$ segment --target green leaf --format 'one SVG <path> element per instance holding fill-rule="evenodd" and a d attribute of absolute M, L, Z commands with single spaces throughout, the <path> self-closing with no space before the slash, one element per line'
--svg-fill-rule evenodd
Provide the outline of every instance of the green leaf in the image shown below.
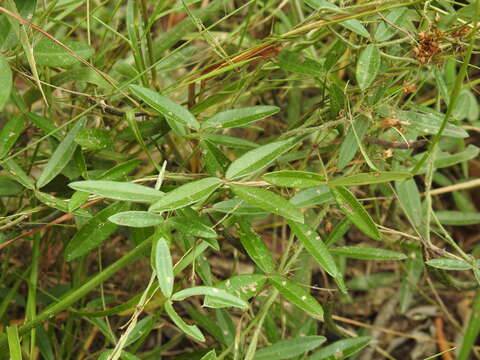
<path fill-rule="evenodd" d="M 304 354 L 316 348 L 326 341 L 325 336 L 304 336 L 286 340 L 282 340 L 271 345 L 257 350 L 254 357 L 254 360 L 269 360 L 273 359 L 277 360 L 284 359 L 290 359 Z"/>
<path fill-rule="evenodd" d="M 51 40 L 44 38 L 37 43 L 33 49 L 34 56 L 37 64 L 43 66 L 68 68 L 80 61 L 66 50 L 66 49 Z M 79 56 L 85 59 L 89 59 L 95 53 L 94 49 L 87 44 L 79 41 L 71 41 L 67 40 L 62 43 L 72 50 Z"/>
<path fill-rule="evenodd" d="M 36 190 L 34 194 L 36 198 L 46 205 L 50 207 L 54 208 L 66 213 L 70 212 L 69 206 L 69 202 L 54 196 L 53 195 Z M 90 215 L 85 209 L 81 209 L 74 210 L 74 214 L 86 217 L 90 217 Z"/>
<path fill-rule="evenodd" d="M 69 82 L 82 83 L 82 82 L 92 84 L 107 90 L 113 90 L 113 86 L 98 73 L 90 68 L 83 67 L 81 68 L 73 68 L 63 72 L 57 74 L 50 79 L 52 85 L 61 86 Z"/>
<path fill-rule="evenodd" d="M 159 215 L 144 211 L 127 211 L 125 212 L 118 213 L 108 218 L 108 220 L 118 225 L 139 228 L 148 227 L 161 224 L 165 220 Z"/>
<path fill-rule="evenodd" d="M 259 188 L 242 185 L 229 184 L 230 187 L 237 196 L 246 201 L 263 209 L 291 220 L 302 223 L 304 222 L 304 218 L 302 212 L 284 198 L 270 191 Z"/>
<path fill-rule="evenodd" d="M 159 200 L 150 206 L 149 211 L 155 211 L 157 212 L 174 210 L 196 203 L 212 194 L 215 190 L 221 186 L 223 180 L 213 177 L 202 179 L 190 182 L 180 186 L 173 190 L 167 193 Z"/>
<path fill-rule="evenodd" d="M 469 144 L 465 150 L 452 154 L 444 152 L 438 152 L 435 157 L 434 166 L 436 168 L 443 168 L 448 167 L 471 160 L 477 158 L 480 152 L 480 148 L 474 145 Z M 423 153 L 415 155 L 416 159 L 418 155 L 423 155 Z"/>
<path fill-rule="evenodd" d="M 330 246 L 341 239 L 350 229 L 352 225 L 351 221 L 347 218 L 345 218 L 337 224 L 333 230 L 329 233 L 325 243 L 328 246 Z"/>
<path fill-rule="evenodd" d="M 414 179 L 408 179 L 403 181 L 395 183 L 395 186 L 400 204 L 402 209 L 406 214 L 411 222 L 417 227 L 418 227 L 422 224 L 423 214 L 422 206 L 420 198 L 420 194 L 417 187 L 416 183 Z"/>
<path fill-rule="evenodd" d="M 150 315 L 145 317 L 139 321 L 128 335 L 124 346 L 127 347 L 131 345 L 143 337 L 148 335 L 153 329 L 157 320 L 154 316 Z"/>
<path fill-rule="evenodd" d="M 341 210 L 353 224 L 359 228 L 364 234 L 376 240 L 380 240 L 381 236 L 375 224 L 367 212 L 349 190 L 343 187 L 331 187 L 332 194 Z"/>
<path fill-rule="evenodd" d="M 359 86 L 361 90 L 365 91 L 372 83 L 375 79 L 380 69 L 381 62 L 380 51 L 374 44 L 370 44 L 360 53 L 357 64 L 356 71 L 356 79 Z"/>
<path fill-rule="evenodd" d="M 243 300 L 247 301 L 261 291 L 266 282 L 266 278 L 264 275 L 256 274 L 239 274 L 241 275 L 236 275 L 229 278 L 216 284 L 215 287 L 222 289 L 233 295 L 234 295 Z M 223 303 L 219 303 L 209 296 L 205 296 L 204 306 L 209 307 L 223 307 Z"/>
<path fill-rule="evenodd" d="M 471 307 L 471 311 L 469 316 L 468 323 L 464 331 L 463 336 L 457 358 L 457 360 L 466 360 L 472 358 L 469 355 L 473 348 L 478 336 L 480 332 L 480 293 L 477 289 L 473 303 Z M 478 5 L 478 3 L 473 3 L 470 5 Z"/>
<path fill-rule="evenodd" d="M 37 181 L 37 187 L 41 188 L 46 185 L 62 171 L 71 159 L 75 151 L 77 145 L 74 141 L 75 136 L 85 124 L 85 120 L 79 120 L 72 128 L 65 137 L 62 141 L 57 147 L 52 155 L 48 161 L 42 173 Z"/>
<path fill-rule="evenodd" d="M 311 188 L 304 190 L 300 192 L 289 200 L 292 204 L 299 208 L 309 207 L 317 205 L 333 200 L 333 197 L 330 190 L 327 186 L 318 186 L 320 187 Z"/>
<path fill-rule="evenodd" d="M 343 55 L 347 49 L 347 46 L 343 40 L 339 39 L 338 39 L 333 43 L 325 56 L 325 60 L 324 67 L 327 72 L 331 70 L 334 65 L 338 62 Z M 337 84 L 335 86 L 338 88 Z M 335 84 L 330 84 L 333 85 Z M 342 93 L 343 95 L 343 90 Z"/>
<path fill-rule="evenodd" d="M 394 9 L 388 12 L 385 16 L 385 22 L 381 22 L 378 26 L 374 35 L 375 40 L 379 42 L 387 41 L 392 37 L 398 32 L 398 27 L 402 26 L 406 18 L 408 11 L 409 10 L 405 7 Z M 397 27 L 393 27 L 393 25 Z"/>
<path fill-rule="evenodd" d="M 5 161 L 1 164 L 4 169 L 8 171 L 9 175 L 15 180 L 17 181 L 25 187 L 31 190 L 34 190 L 35 188 L 34 182 L 32 178 L 26 174 L 20 166 L 12 159 Z"/>
<path fill-rule="evenodd" d="M 116 181 L 121 180 L 127 177 L 127 175 L 134 171 L 143 161 L 139 159 L 132 159 L 119 164 L 114 167 L 107 170 L 100 175 L 95 179 L 100 180 L 107 180 Z"/>
<path fill-rule="evenodd" d="M 331 118 L 336 118 L 342 109 L 344 109 L 345 105 L 345 94 L 342 88 L 341 88 L 337 85 L 335 83 L 331 83 L 328 89 L 328 91 L 330 102 L 329 110 Z"/>
<path fill-rule="evenodd" d="M 194 116 L 186 109 L 182 106 L 163 96 L 152 90 L 136 85 L 130 85 L 129 87 L 132 92 L 160 114 L 163 115 L 171 127 L 175 128 L 177 124 L 181 126 L 186 126 L 197 131 L 200 127 L 200 125 Z"/>
<path fill-rule="evenodd" d="M 298 239 L 301 241 L 305 248 L 325 271 L 333 277 L 335 278 L 341 276 L 340 272 L 338 270 L 334 260 L 328 249 L 321 239 L 317 232 L 309 226 L 305 224 L 301 224 L 290 221 L 288 223 L 290 228 Z"/>
<path fill-rule="evenodd" d="M 240 241 L 249 256 L 254 262 L 262 271 L 266 273 L 272 273 L 275 269 L 275 264 L 274 260 L 270 251 L 267 247 L 264 242 L 256 233 L 251 230 L 251 226 L 244 219 L 238 218 L 238 223 L 240 227 L 239 231 L 240 235 Z"/>
<path fill-rule="evenodd" d="M 279 67 L 283 70 L 308 76 L 320 77 L 320 76 L 324 75 L 324 69 L 323 65 L 316 60 L 304 57 L 301 52 L 294 52 L 283 50 L 277 59 Z"/>
<path fill-rule="evenodd" d="M 75 190 L 91 193 L 99 196 L 116 200 L 124 201 L 143 202 L 150 203 L 163 198 L 164 197 L 164 193 L 149 187 L 133 183 L 112 181 L 108 180 L 87 180 L 83 181 L 71 182 L 68 186 Z"/>
<path fill-rule="evenodd" d="M 300 140 L 297 138 L 280 141 L 270 143 L 249 151 L 234 161 L 232 163 L 227 170 L 226 174 L 226 178 L 231 179 L 239 178 L 256 172 L 268 166 L 282 155 L 293 147 Z"/>
<path fill-rule="evenodd" d="M 167 300 L 164 305 L 164 309 L 171 319 L 179 329 L 196 340 L 202 342 L 206 341 L 203 335 L 198 327 L 194 325 L 187 325 L 177 313 L 174 309 L 171 301 Z"/>
<path fill-rule="evenodd" d="M 479 224 L 480 222 L 480 212 L 473 212 L 451 211 L 436 211 L 435 213 L 440 223 L 444 225 L 463 226 Z"/>
<path fill-rule="evenodd" d="M 122 350 L 121 353 L 120 359 L 123 360 L 141 360 L 140 358 L 126 351 Z M 111 359 L 111 357 L 114 351 L 112 348 L 111 350 L 107 350 L 102 352 L 98 358 L 98 360 L 107 360 Z M 113 339 L 112 342 L 116 341 L 116 339 Z"/>
<path fill-rule="evenodd" d="M 200 360 L 216 360 L 217 358 L 215 350 L 213 349 L 200 358 Z"/>
<path fill-rule="evenodd" d="M 464 270 L 468 270 L 472 269 L 472 265 L 465 261 L 461 260 L 452 259 L 444 258 L 435 258 L 437 259 L 433 259 L 426 261 L 426 264 L 432 267 L 445 270 L 457 270 L 459 271 Z"/>
<path fill-rule="evenodd" d="M 308 358 L 308 360 L 334 360 L 345 359 L 353 355 L 362 349 L 369 344 L 371 338 L 367 336 L 362 337 L 343 339 L 335 342 L 317 351 Z"/>
<path fill-rule="evenodd" d="M 199 237 L 207 239 L 213 239 L 217 238 L 217 233 L 213 228 L 206 225 L 201 222 L 197 219 L 192 217 L 182 216 L 176 216 L 168 219 L 167 222 L 169 224 L 175 229 L 195 237 Z"/>
<path fill-rule="evenodd" d="M 445 114 L 424 113 L 415 111 L 400 111 L 396 113 L 396 117 L 400 120 L 400 124 L 404 126 L 407 129 L 416 131 L 421 134 L 434 135 L 439 131 Z M 468 132 L 462 128 L 451 123 L 447 123 L 442 135 L 457 138 L 465 138 L 469 137 Z"/>
<path fill-rule="evenodd" d="M 81 129 L 75 137 L 75 142 L 79 145 L 86 150 L 99 150 L 111 147 L 113 143 L 110 132 L 104 129 L 88 128 L 86 129 Z"/>
<path fill-rule="evenodd" d="M 309 188 L 325 184 L 325 177 L 313 172 L 301 171 L 286 170 L 281 170 L 263 175 L 262 179 L 273 185 L 294 188 Z"/>
<path fill-rule="evenodd" d="M 296 283 L 282 276 L 278 275 L 271 275 L 269 278 L 269 282 L 271 282 L 274 287 L 277 288 L 281 295 L 289 301 L 301 309 L 309 313 L 317 316 L 323 319 L 323 310 L 322 306 L 318 303 L 316 299 L 302 287 Z"/>
<path fill-rule="evenodd" d="M 340 147 L 340 152 L 337 164 L 337 168 L 340 170 L 344 168 L 355 156 L 357 152 L 359 145 L 355 133 L 357 134 L 359 140 L 362 141 L 369 127 L 370 123 L 368 119 L 363 116 L 359 116 L 353 124 L 349 129 Z"/>
<path fill-rule="evenodd" d="M 189 136 L 192 138 L 198 138 L 202 139 L 207 140 L 217 145 L 240 149 L 245 149 L 250 150 L 258 147 L 258 144 L 241 138 L 224 135 L 219 134 L 207 133 L 196 133 Z"/>
<path fill-rule="evenodd" d="M 6 328 L 6 332 L 8 341 L 9 351 L 9 356 L 11 360 L 22 360 L 22 354 L 20 342 L 20 339 L 17 326 L 7 326 Z"/>
<path fill-rule="evenodd" d="M 219 129 L 246 126 L 245 125 L 268 117 L 280 111 L 280 108 L 273 106 L 253 106 L 244 108 L 229 110 L 218 113 L 212 117 L 203 122 L 201 126 L 202 129 Z"/>
<path fill-rule="evenodd" d="M 369 33 L 361 23 L 358 19 L 351 19 L 350 20 L 346 20 L 339 23 L 339 24 L 361 36 L 368 38 L 371 37 Z M 305 3 L 314 9 L 319 10 L 324 8 L 329 9 L 339 9 L 339 7 L 333 3 L 326 0 L 305 0 Z"/>
<path fill-rule="evenodd" d="M 9 64 L 3 55 L 0 54 L 0 84 L 3 84 L 0 87 L 0 111 L 2 111 L 5 105 L 9 99 L 12 87 L 12 73 Z"/>
<path fill-rule="evenodd" d="M 203 157 L 206 169 L 208 173 L 212 176 L 216 176 L 223 175 L 230 163 L 229 159 L 225 155 L 216 145 L 207 140 L 201 140 L 200 145 L 203 151 Z"/>
<path fill-rule="evenodd" d="M 351 186 L 368 185 L 406 179 L 411 178 L 412 174 L 405 172 L 372 172 L 370 173 L 359 173 L 354 175 L 339 177 L 333 179 L 328 181 L 328 186 Z"/>
<path fill-rule="evenodd" d="M 72 212 L 79 208 L 87 202 L 89 197 L 89 193 L 79 191 L 75 191 L 68 202 L 68 208 L 69 212 Z"/>
<path fill-rule="evenodd" d="M 171 298 L 174 301 L 179 301 L 183 300 L 188 297 L 201 295 L 208 296 L 216 302 L 220 302 L 228 306 L 236 307 L 241 308 L 248 308 L 248 303 L 240 298 L 231 294 L 225 290 L 214 287 L 202 286 L 198 286 L 196 287 L 188 288 L 180 291 L 174 294 Z"/>
<path fill-rule="evenodd" d="M 44 117 L 40 116 L 37 114 L 29 112 L 28 111 L 25 115 L 27 116 L 36 127 L 42 130 L 44 134 L 50 134 L 55 138 L 60 141 L 62 141 L 64 137 L 63 133 L 59 131 L 56 131 L 57 128 L 53 121 Z"/>
<path fill-rule="evenodd" d="M 368 247 L 360 246 L 341 246 L 330 249 L 331 253 L 342 256 L 355 259 L 368 260 L 403 260 L 408 257 L 404 254 L 394 251 L 377 248 Z"/>
<path fill-rule="evenodd" d="M 160 237 L 154 244 L 152 250 L 154 257 L 154 264 L 156 273 L 160 288 L 162 292 L 165 296 L 169 298 L 172 296 L 174 280 L 173 268 L 172 259 L 170 253 L 169 245 L 163 237 Z"/>
<path fill-rule="evenodd" d="M 129 206 L 129 204 L 117 202 L 100 211 L 83 225 L 69 242 L 65 249 L 64 254 L 65 261 L 71 261 L 80 257 L 86 254 L 92 250 L 98 247 L 112 234 L 117 230 L 118 226 L 108 221 L 109 217 L 119 212 L 127 210 Z"/>
<path fill-rule="evenodd" d="M 0 197 L 5 196 L 13 196 L 19 194 L 23 189 L 23 187 L 17 182 L 9 179 L 5 177 L 0 177 Z"/>
<path fill-rule="evenodd" d="M 241 215 L 259 215 L 268 214 L 268 212 L 258 207 L 253 206 L 243 200 L 239 198 L 233 198 L 233 199 L 222 201 L 214 204 L 212 208 L 205 210 L 212 211 L 230 214 Z"/>
<path fill-rule="evenodd" d="M 0 159 L 4 158 L 9 152 L 25 128 L 25 122 L 22 114 L 17 114 L 10 119 L 3 127 L 0 132 Z M 3 83 L 0 87 L 0 90 L 3 86 Z"/>

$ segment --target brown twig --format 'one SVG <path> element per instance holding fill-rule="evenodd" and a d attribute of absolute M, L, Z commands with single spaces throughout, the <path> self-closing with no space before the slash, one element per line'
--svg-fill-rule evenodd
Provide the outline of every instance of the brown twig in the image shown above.
<path fill-rule="evenodd" d="M 1 244 L 0 245 L 0 250 L 1 250 L 18 240 L 36 233 L 55 225 L 65 222 L 73 218 L 76 215 L 73 213 L 67 213 L 52 221 L 47 224 L 35 228 L 27 231 Z M 87 208 L 91 206 L 96 203 L 103 199 L 95 199 L 81 206 L 82 209 Z"/>
<path fill-rule="evenodd" d="M 443 318 L 439 317 L 435 318 L 436 337 L 438 341 L 438 346 L 439 350 L 442 354 L 442 359 L 445 360 L 453 360 L 453 359 L 449 350 L 451 350 L 447 344 L 447 343 L 443 329 Z"/>
<path fill-rule="evenodd" d="M 385 328 L 379 327 L 361 322 L 336 315 L 332 315 L 332 319 L 342 322 L 366 328 L 383 332 L 389 334 L 401 337 L 409 338 L 421 342 L 421 341 L 426 342 L 435 343 L 439 344 L 442 343 L 449 346 L 458 346 L 454 343 L 449 341 L 440 341 L 436 339 L 431 338 L 422 336 L 418 336 L 405 333 Z M 480 346 L 475 346 L 475 349 L 480 349 Z"/>

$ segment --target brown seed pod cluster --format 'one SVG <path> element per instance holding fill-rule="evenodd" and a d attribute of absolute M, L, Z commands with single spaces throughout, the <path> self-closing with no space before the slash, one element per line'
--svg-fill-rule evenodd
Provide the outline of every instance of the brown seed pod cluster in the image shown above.
<path fill-rule="evenodd" d="M 444 33 L 436 29 L 431 32 L 420 32 L 418 35 L 418 45 L 412 49 L 418 60 L 422 65 L 430 62 L 434 56 L 441 52 L 440 43 L 440 38 L 444 36 Z"/>

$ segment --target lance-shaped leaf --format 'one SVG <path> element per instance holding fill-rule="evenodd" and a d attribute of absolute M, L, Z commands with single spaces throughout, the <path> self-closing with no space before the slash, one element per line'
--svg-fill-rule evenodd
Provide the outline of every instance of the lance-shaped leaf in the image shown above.
<path fill-rule="evenodd" d="M 375 240 L 380 240 L 381 236 L 375 224 L 368 213 L 353 195 L 345 187 L 331 187 L 331 191 L 338 205 L 342 211 L 352 223 L 358 227 L 363 233 Z"/>
<path fill-rule="evenodd" d="M 255 352 L 254 360 L 269 360 L 274 359 L 278 360 L 285 359 L 292 359 L 316 348 L 326 341 L 325 336 L 304 336 L 286 340 L 281 340 L 275 343 L 270 346 L 259 349 Z"/>
<path fill-rule="evenodd" d="M 147 336 L 153 329 L 155 325 L 157 320 L 155 316 L 150 315 L 145 317 L 139 321 L 128 335 L 124 346 L 127 347 L 135 342 L 144 336 Z M 125 358 L 121 360 L 131 360 L 127 357 L 123 357 Z M 139 358 L 133 358 L 136 360 Z"/>
<path fill-rule="evenodd" d="M 377 248 L 368 247 L 360 246 L 342 246 L 340 247 L 331 248 L 330 251 L 334 254 L 350 258 L 366 260 L 403 260 L 407 258 L 406 255 L 398 252 Z"/>
<path fill-rule="evenodd" d="M 235 197 L 235 198 L 228 200 L 223 201 L 216 203 L 210 208 L 205 211 L 211 211 L 231 214 L 240 215 L 256 215 L 267 214 L 268 212 L 258 207 L 252 205 L 239 198 Z"/>
<path fill-rule="evenodd" d="M 195 325 L 189 325 L 184 322 L 182 318 L 178 315 L 173 307 L 171 300 L 167 300 L 164 305 L 164 309 L 171 319 L 179 329 L 189 336 L 198 341 L 203 342 L 205 341 L 205 339 L 199 328 Z"/>
<path fill-rule="evenodd" d="M 154 257 L 154 265 L 156 273 L 160 288 L 163 294 L 167 297 L 171 297 L 173 290 L 174 277 L 172 260 L 168 244 L 164 238 L 160 237 L 154 244 L 152 250 Z"/>
<path fill-rule="evenodd" d="M 320 175 L 316 173 L 304 171 L 285 170 L 281 170 L 263 175 L 262 178 L 269 183 L 273 185 L 286 187 L 293 188 L 309 188 L 319 186 L 325 184 L 325 177 Z"/>
<path fill-rule="evenodd" d="M 12 73 L 9 64 L 3 55 L 0 55 L 0 84 L 3 84 L 0 87 L 0 111 L 2 111 L 5 105 L 9 98 L 12 87 Z"/>
<path fill-rule="evenodd" d="M 417 131 L 421 134 L 435 134 L 438 132 L 442 125 L 444 114 L 438 113 L 426 113 L 414 111 L 399 111 L 394 115 L 401 120 L 399 123 L 409 129 Z M 442 135 L 457 138 L 466 138 L 470 136 L 467 131 L 461 127 L 450 123 L 448 123 L 444 129 Z"/>
<path fill-rule="evenodd" d="M 217 129 L 224 128 L 239 127 L 244 126 L 250 123 L 270 116 L 280 111 L 280 108 L 273 106 L 255 106 L 244 108 L 229 110 L 218 113 L 201 124 L 202 129 L 207 129 L 212 128 Z"/>
<path fill-rule="evenodd" d="M 474 225 L 480 223 L 480 213 L 476 212 L 450 211 L 436 211 L 435 214 L 441 224 L 445 225 L 458 226 Z"/>
<path fill-rule="evenodd" d="M 250 203 L 270 212 L 284 217 L 291 220 L 302 223 L 304 222 L 304 218 L 302 212 L 296 207 L 282 197 L 270 191 L 264 189 L 242 185 L 230 184 L 229 186 L 238 197 Z"/>
<path fill-rule="evenodd" d="M 426 264 L 432 267 L 441 269 L 446 270 L 458 270 L 456 271 L 468 270 L 472 269 L 472 265 L 467 262 L 463 260 L 450 259 L 446 258 L 438 258 L 436 259 L 431 259 L 427 261 L 426 260 Z"/>
<path fill-rule="evenodd" d="M 96 215 L 83 225 L 70 241 L 65 249 L 64 253 L 65 261 L 71 261 L 84 255 L 101 245 L 107 238 L 117 230 L 118 226 L 108 221 L 109 217 L 119 212 L 125 211 L 129 208 L 129 203 L 123 203 L 117 202 L 100 211 Z"/>
<path fill-rule="evenodd" d="M 269 282 L 271 282 L 274 287 L 277 288 L 281 295 L 289 301 L 301 309 L 307 312 L 317 316 L 323 318 L 323 309 L 316 299 L 311 295 L 302 287 L 296 283 L 282 276 L 278 275 L 271 275 L 269 278 Z"/>
<path fill-rule="evenodd" d="M 256 148 L 247 152 L 231 163 L 226 172 L 226 178 L 231 179 L 242 177 L 258 171 L 268 166 L 282 155 L 293 147 L 301 138 L 294 138 L 292 139 L 274 142 Z"/>
<path fill-rule="evenodd" d="M 220 179 L 213 177 L 202 179 L 190 182 L 180 186 L 164 195 L 162 198 L 150 206 L 149 211 L 155 211 L 157 212 L 175 210 L 195 203 L 207 197 L 219 187 L 221 186 L 222 182 Z"/>
<path fill-rule="evenodd" d="M 408 12 L 408 8 L 404 7 L 402 8 L 398 8 L 392 10 L 386 14 L 385 19 L 389 23 L 385 22 L 381 22 L 378 26 L 374 35 L 375 40 L 379 42 L 386 41 L 395 35 L 399 30 L 405 21 Z"/>
<path fill-rule="evenodd" d="M 74 141 L 76 135 L 85 124 L 85 120 L 79 120 L 73 127 L 58 146 L 48 161 L 44 169 L 37 182 L 37 187 L 40 188 L 44 186 L 50 182 L 56 176 L 63 170 L 72 157 L 76 149 L 77 145 Z"/>
<path fill-rule="evenodd" d="M 301 191 L 290 199 L 289 202 L 296 206 L 296 207 L 301 208 L 313 206 L 327 202 L 333 200 L 333 197 L 328 187 L 323 185 L 317 187 L 311 188 Z"/>
<path fill-rule="evenodd" d="M 136 85 L 130 85 L 130 90 L 137 96 L 163 116 L 171 126 L 175 128 L 175 124 L 184 125 L 192 129 L 199 130 L 200 125 L 194 116 L 185 108 L 166 97 L 159 94 L 155 91 Z"/>
<path fill-rule="evenodd" d="M 201 133 L 195 133 L 189 136 L 189 138 L 197 138 L 206 140 L 216 145 L 224 146 L 234 148 L 249 150 L 260 147 L 256 143 L 237 137 L 229 136 L 220 134 L 208 133 L 205 132 Z"/>
<path fill-rule="evenodd" d="M 21 167 L 12 159 L 8 160 L 4 160 L 4 161 L 1 165 L 4 169 L 8 171 L 9 175 L 14 179 L 20 183 L 25 187 L 33 191 L 35 187 L 33 179 L 28 175 L 27 175 Z"/>
<path fill-rule="evenodd" d="M 343 27 L 356 33 L 361 36 L 368 38 L 370 37 L 370 34 L 360 21 L 356 19 L 351 19 L 340 22 Z M 327 9 L 339 9 L 339 6 L 330 1 L 324 0 L 305 0 L 305 3 L 315 9 L 318 10 L 326 8 Z"/>
<path fill-rule="evenodd" d="M 217 234 L 213 228 L 206 225 L 201 222 L 196 218 L 184 216 L 176 216 L 168 219 L 167 222 L 175 229 L 190 235 L 207 239 L 213 239 L 217 238 Z"/>
<path fill-rule="evenodd" d="M 310 356 L 307 360 L 328 360 L 345 359 L 351 356 L 359 351 L 369 344 L 371 338 L 367 336 L 354 338 L 344 339 L 334 342 L 334 343 L 320 349 Z"/>
<path fill-rule="evenodd" d="M 216 360 L 217 358 L 215 350 L 213 349 L 200 358 L 200 360 Z"/>
<path fill-rule="evenodd" d="M 108 220 L 118 225 L 139 228 L 148 227 L 161 224 L 165 221 L 162 216 L 148 212 L 144 211 L 128 211 L 124 212 L 118 213 L 108 218 Z"/>
<path fill-rule="evenodd" d="M 121 201 L 144 202 L 151 203 L 164 197 L 164 193 L 149 187 L 133 183 L 104 180 L 86 180 L 70 183 L 69 187 L 76 190 L 91 193 L 103 197 Z"/>
<path fill-rule="evenodd" d="M 370 173 L 361 173 L 349 176 L 338 177 L 328 181 L 328 186 L 352 186 L 367 185 L 407 179 L 412 177 L 412 174 L 407 172 L 374 172 Z"/>
<path fill-rule="evenodd" d="M 77 58 L 76 58 L 62 46 L 48 39 L 44 38 L 37 43 L 33 49 L 33 53 L 37 64 L 39 65 L 53 67 L 62 67 L 67 68 L 81 61 Z M 85 59 L 89 58 L 95 53 L 94 49 L 87 44 L 79 41 L 72 41 L 68 40 L 63 42 L 63 44 L 71 49 L 79 56 Z"/>
<path fill-rule="evenodd" d="M 380 52 L 378 48 L 374 44 L 370 44 L 361 52 L 357 62 L 356 73 L 356 79 L 359 86 L 361 90 L 367 89 L 372 83 L 375 79 L 380 69 L 381 61 Z"/>
<path fill-rule="evenodd" d="M 289 221 L 288 223 L 290 228 L 294 233 L 296 237 L 300 240 L 306 249 L 326 272 L 335 278 L 341 276 L 334 260 L 328 249 L 321 239 L 318 233 L 308 225 Z"/>
<path fill-rule="evenodd" d="M 25 122 L 23 119 L 23 115 L 17 114 L 10 119 L 3 127 L 0 132 L 0 159 L 6 156 L 17 140 L 23 131 L 25 127 Z M 0 88 L 4 86 L 2 85 Z"/>
<path fill-rule="evenodd" d="M 238 218 L 238 223 L 240 226 L 239 233 L 240 231 L 240 241 L 249 256 L 262 271 L 266 273 L 270 273 L 274 271 L 275 267 L 275 264 L 271 253 L 261 238 L 257 234 L 252 231 L 249 223 L 242 219 Z"/>
<path fill-rule="evenodd" d="M 262 289 L 265 284 L 267 279 L 264 275 L 256 274 L 239 274 L 231 277 L 215 285 L 216 288 L 222 289 L 246 301 L 258 293 Z M 204 306 L 209 307 L 224 307 L 225 304 L 216 302 L 215 300 L 207 295 L 204 301 Z"/>
<path fill-rule="evenodd" d="M 216 302 L 220 302 L 228 306 L 243 308 L 248 308 L 248 303 L 238 297 L 233 295 L 226 291 L 215 287 L 201 286 L 189 288 L 180 291 L 174 294 L 171 298 L 174 301 L 180 301 L 188 297 L 201 295 L 208 296 Z"/>

